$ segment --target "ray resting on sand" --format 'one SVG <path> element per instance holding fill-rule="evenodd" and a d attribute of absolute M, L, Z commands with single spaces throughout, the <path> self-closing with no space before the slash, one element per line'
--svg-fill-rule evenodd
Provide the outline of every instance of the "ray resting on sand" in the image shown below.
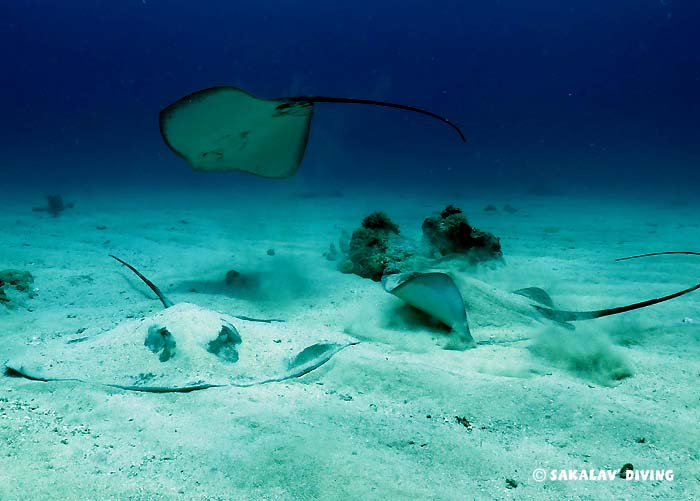
<path fill-rule="evenodd" d="M 221 386 L 246 387 L 296 378 L 316 369 L 344 348 L 358 343 L 355 339 L 333 332 L 309 334 L 303 326 L 284 323 L 273 325 L 267 320 L 238 317 L 206 309 L 190 303 L 174 303 L 164 295 L 160 289 L 132 266 L 120 259 L 112 256 L 139 276 L 161 300 L 164 310 L 148 317 L 127 321 L 110 330 L 93 337 L 68 340 L 52 340 L 5 363 L 7 373 L 41 381 L 73 380 L 144 392 L 183 392 Z"/>

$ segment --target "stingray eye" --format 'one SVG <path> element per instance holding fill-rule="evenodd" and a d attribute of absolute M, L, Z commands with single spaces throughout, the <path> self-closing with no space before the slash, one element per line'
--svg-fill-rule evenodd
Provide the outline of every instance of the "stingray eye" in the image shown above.
<path fill-rule="evenodd" d="M 176 342 L 172 334 L 164 327 L 156 325 L 152 325 L 149 330 L 145 340 L 144 345 L 151 350 L 154 354 L 160 353 L 159 360 L 163 362 L 167 361 L 175 355 L 176 347 Z"/>
<path fill-rule="evenodd" d="M 239 357 L 237 347 L 242 341 L 241 337 L 236 328 L 232 324 L 224 323 L 217 337 L 208 343 L 206 350 L 227 362 L 234 363 L 238 361 Z"/>

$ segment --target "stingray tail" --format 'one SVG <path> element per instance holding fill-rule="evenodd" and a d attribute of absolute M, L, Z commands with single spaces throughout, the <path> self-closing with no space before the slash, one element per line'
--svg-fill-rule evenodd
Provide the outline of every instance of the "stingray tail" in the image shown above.
<path fill-rule="evenodd" d="M 421 108 L 389 102 L 366 99 L 360 99 L 340 97 L 316 96 L 295 96 L 284 98 L 290 101 L 297 102 L 326 103 L 357 104 L 361 104 L 393 108 L 422 114 L 431 117 L 444 123 L 451 127 L 459 136 L 462 141 L 467 142 L 464 134 L 456 124 L 447 118 L 427 110 Z"/>
<path fill-rule="evenodd" d="M 553 304 L 545 304 L 546 307 L 537 305 L 532 305 L 544 316 L 552 320 L 560 322 L 568 322 L 593 319 L 613 315 L 647 307 L 674 299 L 700 289 L 700 283 L 688 288 L 668 295 L 623 306 L 598 310 L 588 311 L 568 311 L 555 309 Z M 700 252 L 688 251 L 665 251 L 635 255 L 616 259 L 616 261 L 622 261 L 661 255 L 700 255 Z M 536 289 L 532 288 L 515 291 L 518 294 L 535 299 L 532 294 L 533 291 L 540 292 Z"/>
<path fill-rule="evenodd" d="M 547 308 L 537 305 L 532 306 L 549 319 L 561 322 L 567 322 L 594 319 L 643 308 L 674 299 L 700 289 L 700 283 L 687 289 L 665 296 L 636 303 L 624 306 L 592 311 L 566 311 Z"/>
<path fill-rule="evenodd" d="M 109 256 L 122 264 L 128 268 L 138 276 L 158 297 L 166 309 L 174 305 L 174 303 L 166 297 L 158 287 L 135 268 L 131 265 L 123 260 L 115 256 L 110 254 Z"/>
<path fill-rule="evenodd" d="M 665 255 L 700 255 L 700 252 L 686 251 L 666 251 L 664 252 L 659 252 L 643 254 L 625 257 L 616 259 L 616 261 L 622 261 L 634 259 L 654 256 Z"/>

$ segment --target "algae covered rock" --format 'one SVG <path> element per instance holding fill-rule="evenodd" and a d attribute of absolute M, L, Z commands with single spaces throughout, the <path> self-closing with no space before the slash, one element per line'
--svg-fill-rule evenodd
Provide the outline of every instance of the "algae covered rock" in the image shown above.
<path fill-rule="evenodd" d="M 391 220 L 386 213 L 379 211 L 371 214 L 364 218 L 362 222 L 362 228 L 369 230 L 374 230 L 376 231 L 393 233 L 398 235 L 400 232 L 399 226 Z"/>
<path fill-rule="evenodd" d="M 442 256 L 453 254 L 467 254 L 472 261 L 476 262 L 502 258 L 500 239 L 492 234 L 471 226 L 460 208 L 448 205 L 442 212 L 426 218 L 421 226 L 425 240 L 435 254 Z"/>
<path fill-rule="evenodd" d="M 10 298 L 7 294 L 7 289 L 13 289 L 21 293 L 27 293 L 29 297 L 33 297 L 31 290 L 34 280 L 34 279 L 30 272 L 17 270 L 7 269 L 9 270 L 0 270 L 0 303 L 8 305 L 10 302 Z"/>
<path fill-rule="evenodd" d="M 393 273 L 401 270 L 401 264 L 411 257 L 415 252 L 414 245 L 408 240 L 400 236 L 399 227 L 384 212 L 374 212 L 363 219 L 361 227 L 354 231 L 350 240 L 348 248 L 347 258 L 339 264 L 339 270 L 345 273 L 353 273 L 365 278 L 369 278 L 375 281 L 379 281 L 385 273 Z"/>
<path fill-rule="evenodd" d="M 440 213 L 425 219 L 422 226 L 424 238 L 422 243 L 401 235 L 399 226 L 383 212 L 375 212 L 364 218 L 360 227 L 353 232 L 348 244 L 344 246 L 341 238 L 341 253 L 336 252 L 334 247 L 324 254 L 327 259 L 338 259 L 338 270 L 344 273 L 353 274 L 379 282 L 385 275 L 429 268 L 437 258 L 453 254 L 465 255 L 472 263 L 502 258 L 500 242 L 498 238 L 491 234 L 472 227 L 460 209 L 450 205 Z"/>

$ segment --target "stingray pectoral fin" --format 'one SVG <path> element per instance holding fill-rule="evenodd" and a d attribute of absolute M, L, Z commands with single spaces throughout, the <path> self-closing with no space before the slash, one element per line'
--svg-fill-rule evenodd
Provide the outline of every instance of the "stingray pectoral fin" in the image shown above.
<path fill-rule="evenodd" d="M 575 330 L 575 326 L 569 323 L 568 321 L 555 318 L 557 310 L 551 297 L 545 290 L 537 287 L 530 287 L 513 291 L 513 293 L 527 298 L 540 304 L 541 305 L 530 305 L 534 308 L 539 311 L 542 315 L 558 324 L 560 326 L 569 330 Z M 566 316 L 563 314 L 562 318 Z"/>
<path fill-rule="evenodd" d="M 280 376 L 253 382 L 239 383 L 232 383 L 231 386 L 243 387 L 247 387 L 283 381 L 303 376 L 316 369 L 330 360 L 335 354 L 348 347 L 360 343 L 354 341 L 345 343 L 318 343 L 308 346 L 287 362 L 283 372 Z"/>
<path fill-rule="evenodd" d="M 532 305 L 532 307 L 538 311 L 541 315 L 548 319 L 558 323 L 565 323 L 573 321 L 598 318 L 595 311 L 583 312 L 560 310 L 545 307 L 538 305 Z"/>
<path fill-rule="evenodd" d="M 468 327 L 465 323 L 464 329 L 454 328 L 449 340 L 444 346 L 445 350 L 464 351 L 468 349 L 476 348 L 477 344 L 471 335 Z"/>
<path fill-rule="evenodd" d="M 594 319 L 643 308 L 674 299 L 694 291 L 700 289 L 700 284 L 669 295 L 624 306 L 599 310 L 585 311 L 572 311 L 560 310 L 533 305 L 543 316 L 552 320 L 563 323 L 567 322 Z"/>
<path fill-rule="evenodd" d="M 231 315 L 236 318 L 247 321 L 263 323 L 277 323 L 286 322 L 284 321 L 286 320 L 273 318 L 269 319 L 265 319 L 250 317 L 243 315 Z"/>
<path fill-rule="evenodd" d="M 288 379 L 302 376 L 314 370 L 327 362 L 332 357 L 344 348 L 357 344 L 357 342 L 352 342 L 343 344 L 335 343 L 317 343 L 307 347 L 290 360 L 287 365 L 287 374 L 283 379 Z"/>
<path fill-rule="evenodd" d="M 47 376 L 38 368 L 27 367 L 19 361 L 12 359 L 5 362 L 5 375 L 12 377 L 22 377 L 30 380 L 41 381 L 45 381 L 43 382 L 54 380 Z"/>
<path fill-rule="evenodd" d="M 549 308 L 554 308 L 554 303 L 552 299 L 548 293 L 544 290 L 540 288 L 536 287 L 530 287 L 513 291 L 514 294 L 520 295 L 539 303 Z"/>
<path fill-rule="evenodd" d="M 186 386 L 176 386 L 172 387 L 166 386 L 139 386 L 104 383 L 93 383 L 98 385 L 130 391 L 156 393 L 169 393 L 173 392 L 182 393 L 222 386 L 217 384 L 209 384 L 205 383 Z M 5 375 L 12 377 L 21 377 L 32 381 L 45 382 L 77 382 L 87 384 L 91 382 L 78 378 L 62 378 L 45 376 L 42 372 L 26 368 L 20 365 L 15 365 L 11 362 L 7 362 L 5 369 Z"/>
<path fill-rule="evenodd" d="M 217 388 L 225 385 L 203 383 L 201 384 L 196 384 L 185 386 L 176 386 L 172 387 L 166 386 L 137 386 L 131 385 L 105 384 L 104 386 L 130 391 L 150 393 L 185 393 L 212 388 Z"/>
<path fill-rule="evenodd" d="M 430 272 L 424 273 L 415 272 L 385 276 L 382 281 L 385 291 L 401 299 L 411 306 L 433 317 L 452 329 L 454 338 L 449 341 L 445 349 L 462 350 L 477 346 L 470 332 L 464 300 L 461 293 L 451 277 L 447 274 L 439 272 Z"/>
<path fill-rule="evenodd" d="M 5 376 L 24 378 L 28 380 L 40 382 L 75 382 L 86 383 L 86 381 L 82 379 L 73 377 L 51 377 L 45 374 L 41 367 L 32 367 L 26 366 L 19 362 L 12 360 L 10 360 L 5 363 Z"/>

